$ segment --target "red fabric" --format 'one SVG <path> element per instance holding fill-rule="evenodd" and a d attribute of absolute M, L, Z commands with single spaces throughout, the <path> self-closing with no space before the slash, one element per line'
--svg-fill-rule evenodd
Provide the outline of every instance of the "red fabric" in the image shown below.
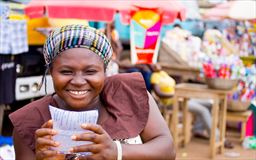
<path fill-rule="evenodd" d="M 91 7 L 83 6 L 85 7 L 75 6 L 64 6 L 66 7 L 60 6 L 49 6 L 47 7 L 48 11 L 48 16 L 52 18 L 71 18 L 84 19 L 94 21 L 102 21 L 111 22 L 113 19 L 115 12 L 115 10 L 113 9 L 107 8 L 103 9 L 99 9 L 96 7 Z M 86 14 L 85 12 L 86 10 Z M 97 11 L 97 15 L 96 13 Z"/>
<path fill-rule="evenodd" d="M 45 10 L 44 6 L 40 5 L 36 6 L 33 6 L 25 8 L 25 10 L 24 10 L 26 15 L 27 15 L 31 18 L 36 18 L 43 17 L 43 16 L 45 12 Z"/>
<path fill-rule="evenodd" d="M 32 0 L 25 9 L 25 13 L 31 18 L 43 17 L 47 13 L 49 17 L 56 18 L 74 18 L 90 20 L 97 21 L 104 21 L 109 22 L 113 20 L 113 17 L 116 11 L 120 11 L 122 16 L 122 22 L 129 24 L 130 18 L 130 12 L 136 10 L 136 6 L 148 8 L 159 8 L 163 14 L 163 24 L 172 23 L 176 19 L 185 20 L 185 7 L 182 6 L 181 3 L 175 0 L 152 0 L 148 1 L 140 0 L 135 1 L 125 0 L 110 0 L 106 1 L 102 0 L 96 0 L 92 1 L 86 0 L 65 0 L 61 1 L 53 0 L 43 0 L 45 1 L 37 0 Z"/>
<path fill-rule="evenodd" d="M 253 115 L 252 113 L 248 120 L 246 124 L 246 137 L 249 136 L 253 136 L 254 135 L 253 132 L 254 128 L 253 127 Z"/>
<path fill-rule="evenodd" d="M 102 125 L 104 129 L 106 129 L 113 139 L 123 139 L 135 137 L 141 133 L 145 126 L 148 118 L 149 108 L 147 92 L 144 79 L 140 73 L 125 73 L 121 74 L 118 74 L 109 78 L 106 82 L 101 96 L 108 112 L 112 114 L 111 118 L 110 118 Z"/>

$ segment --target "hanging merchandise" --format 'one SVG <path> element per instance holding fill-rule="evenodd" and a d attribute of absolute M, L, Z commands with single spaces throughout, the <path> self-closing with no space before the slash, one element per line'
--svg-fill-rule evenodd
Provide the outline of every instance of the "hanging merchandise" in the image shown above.
<path fill-rule="evenodd" d="M 131 61 L 134 65 L 135 63 L 140 64 L 147 64 L 156 63 L 158 54 L 160 38 L 161 20 L 161 15 L 158 10 L 154 9 L 149 9 L 139 8 L 139 10 L 132 14 L 131 25 L 131 35 Z"/>
<path fill-rule="evenodd" d="M 18 54 L 29 51 L 28 50 L 28 46 L 27 31 L 27 21 L 25 20 L 11 20 L 7 19 L 5 20 L 1 20 L 0 27 L 0 33 L 1 31 L 0 38 L 0 54 Z"/>
<path fill-rule="evenodd" d="M 10 9 L 8 5 L 2 2 L 0 2 L 0 20 L 3 19 L 7 19 L 9 15 L 10 11 Z"/>

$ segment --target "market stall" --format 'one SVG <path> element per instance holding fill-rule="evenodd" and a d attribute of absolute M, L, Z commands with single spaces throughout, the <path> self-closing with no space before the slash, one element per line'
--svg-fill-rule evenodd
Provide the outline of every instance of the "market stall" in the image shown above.
<path fill-rule="evenodd" d="M 160 53 L 159 62 L 163 64 L 168 62 L 173 66 L 178 65 L 179 69 L 175 68 L 175 71 L 170 71 L 170 75 L 178 75 L 186 77 L 191 74 L 195 76 L 189 76 L 191 79 L 202 82 L 206 82 L 210 88 L 224 90 L 228 87 L 230 90 L 230 86 L 234 89 L 232 94 L 227 94 L 227 109 L 228 119 L 236 122 L 243 123 L 241 137 L 243 137 L 243 141 L 247 143 L 247 140 L 253 137 L 254 129 L 254 123 L 250 123 L 255 119 L 251 113 L 246 110 L 255 110 L 256 99 L 255 94 L 256 90 L 255 75 L 255 38 L 254 21 L 246 18 L 230 17 L 226 16 L 225 21 L 219 21 L 215 20 L 215 23 L 209 24 L 209 19 L 203 21 L 205 29 L 203 38 L 195 37 L 190 33 L 182 28 L 181 24 L 174 26 L 172 30 L 167 31 L 161 43 L 163 47 L 161 48 Z M 180 70 L 180 68 L 186 68 L 186 72 Z M 249 14 L 254 8 L 249 7 Z M 225 26 L 223 26 L 219 23 L 225 22 Z M 197 73 L 193 72 L 193 68 L 197 70 Z M 187 92 L 182 92 L 183 96 L 185 96 Z M 216 11 L 211 13 L 220 14 Z M 246 129 L 244 127 L 247 120 Z M 234 112 L 237 114 L 230 114 Z M 220 19 L 223 20 L 224 16 Z M 186 80 L 188 78 L 182 78 Z M 253 17 L 255 20 L 256 16 Z"/>
<path fill-rule="evenodd" d="M 131 28 L 130 32 L 131 34 L 130 38 L 131 50 L 131 61 L 133 64 L 138 63 L 156 63 L 157 58 L 158 54 L 159 44 L 159 39 L 160 31 L 162 24 L 171 23 L 178 18 L 182 20 L 185 18 L 185 8 L 177 1 L 157 1 L 157 3 L 153 0 L 145 2 L 146 1 L 121 1 L 117 0 L 107 1 L 110 3 L 105 3 L 102 1 L 96 1 L 99 3 L 92 3 L 89 1 L 84 0 L 82 4 L 81 1 L 65 1 L 61 4 L 57 1 L 49 1 L 39 2 L 38 0 L 34 0 L 26 7 L 25 11 L 28 16 L 32 18 L 44 16 L 46 10 L 48 18 L 74 18 L 90 20 L 97 21 L 104 21 L 109 22 L 113 21 L 113 17 L 116 11 L 120 12 L 121 18 L 123 23 L 130 24 Z M 100 14 L 93 14 L 97 12 Z"/>

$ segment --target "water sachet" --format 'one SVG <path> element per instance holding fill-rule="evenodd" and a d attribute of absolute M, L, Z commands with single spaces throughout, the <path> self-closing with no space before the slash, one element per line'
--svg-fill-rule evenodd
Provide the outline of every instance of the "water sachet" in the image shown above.
<path fill-rule="evenodd" d="M 98 110 L 82 111 L 70 111 L 64 110 L 54 107 L 50 105 L 49 108 L 52 120 L 53 120 L 53 129 L 57 130 L 58 134 L 54 135 L 52 139 L 60 143 L 60 147 L 56 147 L 58 151 L 59 151 L 64 154 L 68 154 L 70 149 L 75 146 L 78 146 L 91 143 L 92 142 L 86 141 L 75 141 L 71 139 L 71 136 L 75 134 L 81 134 L 87 132 L 91 132 L 89 131 L 81 128 L 81 124 L 86 123 L 96 124 L 97 123 L 98 115 Z"/>

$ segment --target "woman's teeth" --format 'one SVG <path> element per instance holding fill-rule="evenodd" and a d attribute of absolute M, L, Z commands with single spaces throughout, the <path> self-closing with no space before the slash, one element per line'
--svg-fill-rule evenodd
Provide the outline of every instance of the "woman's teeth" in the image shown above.
<path fill-rule="evenodd" d="M 70 91 L 70 93 L 77 95 L 82 95 L 87 93 L 87 91 Z"/>

